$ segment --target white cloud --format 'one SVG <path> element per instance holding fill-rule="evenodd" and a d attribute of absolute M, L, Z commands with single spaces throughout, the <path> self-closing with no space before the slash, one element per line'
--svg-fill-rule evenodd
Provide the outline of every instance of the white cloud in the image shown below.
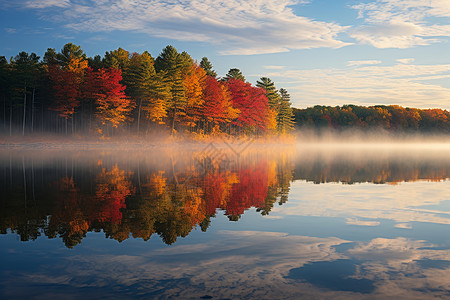
<path fill-rule="evenodd" d="M 81 31 L 98 32 L 105 32 L 117 30 L 143 32 L 155 37 L 159 37 L 185 41 L 195 41 L 209 43 L 220 47 L 222 54 L 255 54 L 285 52 L 295 49 L 305 49 L 322 47 L 337 48 L 348 45 L 337 38 L 338 34 L 344 32 L 346 28 L 335 23 L 316 21 L 295 14 L 291 6 L 301 4 L 305 1 L 285 0 L 230 0 L 226 1 L 208 0 L 187 1 L 137 0 L 109 0 L 76 2 L 48 0 L 44 1 L 26 1 L 26 7 L 32 8 L 61 7 L 54 15 L 42 10 L 43 17 L 65 23 L 66 27 Z"/>
<path fill-rule="evenodd" d="M 39 8 L 39 9 L 51 7 L 69 7 L 70 5 L 70 0 L 31 0 L 25 2 L 25 6 L 29 8 Z"/>
<path fill-rule="evenodd" d="M 370 65 L 381 64 L 381 61 L 377 60 L 360 60 L 358 61 L 348 61 L 348 66 L 355 66 L 366 65 Z"/>
<path fill-rule="evenodd" d="M 450 16 L 450 2 L 447 0 L 377 0 L 372 2 L 355 5 L 351 7 L 358 10 L 358 17 L 364 19 L 366 24 L 352 31 L 350 35 L 361 43 L 373 45 L 378 48 L 408 48 L 420 45 L 429 45 L 440 41 L 438 37 L 450 37 L 450 27 L 448 24 Z"/>
<path fill-rule="evenodd" d="M 354 104 L 361 105 L 396 104 L 409 107 L 426 108 L 439 108 L 450 109 L 450 89 L 434 81 L 450 77 L 450 64 L 432 65 L 424 65 L 406 64 L 412 60 L 400 60 L 401 63 L 390 66 L 371 65 L 354 63 L 349 63 L 349 67 L 343 68 L 301 70 L 288 70 L 267 72 L 264 76 L 270 77 L 290 92 L 294 107 L 305 107 L 317 105 L 333 105 Z"/>
<path fill-rule="evenodd" d="M 287 67 L 285 66 L 279 66 L 271 65 L 267 65 L 262 67 L 265 69 L 274 70 L 279 70 L 284 69 Z"/>
<path fill-rule="evenodd" d="M 413 58 L 406 58 L 402 59 L 397 59 L 397 62 L 404 64 L 409 64 L 414 62 L 416 60 Z"/>
<path fill-rule="evenodd" d="M 13 34 L 17 32 L 17 29 L 13 28 L 6 28 L 4 29 L 7 33 L 12 34 Z"/>

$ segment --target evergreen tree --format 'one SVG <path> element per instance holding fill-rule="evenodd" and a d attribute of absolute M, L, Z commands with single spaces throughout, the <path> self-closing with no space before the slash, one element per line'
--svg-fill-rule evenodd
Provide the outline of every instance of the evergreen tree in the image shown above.
<path fill-rule="evenodd" d="M 287 133 L 293 129 L 294 125 L 294 116 L 290 101 L 290 96 L 286 90 L 282 88 L 279 90 L 280 96 L 280 105 L 278 110 L 277 121 L 277 128 L 280 133 Z"/>
<path fill-rule="evenodd" d="M 263 77 L 257 82 L 256 86 L 262 88 L 265 92 L 268 99 L 269 108 L 268 119 L 268 129 L 272 129 L 274 132 L 277 128 L 277 117 L 279 112 L 280 104 L 280 96 L 274 84 L 268 77 Z"/>
<path fill-rule="evenodd" d="M 103 59 L 103 66 L 107 68 L 111 68 L 120 69 L 124 72 L 124 81 L 126 81 L 126 73 L 128 66 L 130 62 L 130 56 L 129 52 L 119 47 L 117 50 L 110 51 L 105 53 L 105 57 Z"/>
<path fill-rule="evenodd" d="M 224 79 L 226 81 L 228 81 L 230 79 L 235 79 L 240 80 L 245 82 L 245 78 L 240 70 L 236 68 L 231 68 L 226 75 Z"/>
<path fill-rule="evenodd" d="M 200 63 L 200 65 L 205 71 L 208 76 L 217 77 L 217 73 L 212 69 L 213 67 L 212 63 L 209 61 L 207 57 L 203 57 Z"/>
<path fill-rule="evenodd" d="M 97 55 L 92 58 L 90 56 L 88 59 L 88 64 L 92 69 L 97 70 L 103 68 L 103 64 L 102 59 L 100 55 Z"/>
<path fill-rule="evenodd" d="M 43 62 L 46 66 L 53 65 L 54 65 L 58 63 L 56 50 L 53 48 L 48 48 L 44 55 Z"/>
<path fill-rule="evenodd" d="M 185 109 L 187 102 L 183 80 L 183 76 L 187 71 L 189 66 L 189 62 L 192 63 L 192 60 L 188 54 L 184 52 L 180 55 L 173 46 L 170 45 L 165 47 L 159 56 L 155 59 L 155 68 L 158 73 L 162 73 L 170 90 L 170 96 L 168 104 L 168 109 L 170 113 L 172 121 L 171 128 L 173 134 L 175 128 L 175 124 L 179 118 L 185 116 Z"/>
<path fill-rule="evenodd" d="M 72 43 L 69 43 L 64 45 L 60 52 L 61 53 L 56 54 L 56 58 L 60 65 L 64 66 L 68 64 L 73 58 L 80 58 L 87 59 L 86 55 L 82 49 L 81 50 L 81 46 L 78 46 Z"/>
<path fill-rule="evenodd" d="M 130 61 L 129 68 L 129 75 L 128 90 L 130 96 L 137 100 L 138 106 L 137 126 L 139 132 L 141 108 L 146 112 L 146 117 L 152 121 L 156 121 L 161 122 L 163 118 L 167 116 L 167 101 L 169 97 L 169 91 L 167 86 L 160 75 L 156 73 L 154 66 L 154 58 L 146 51 L 141 54 L 134 53 Z"/>
<path fill-rule="evenodd" d="M 262 77 L 257 83 L 256 86 L 262 88 L 266 91 L 266 95 L 269 101 L 269 108 L 278 110 L 277 109 L 279 106 L 280 100 L 280 96 L 274 84 L 275 83 L 271 81 L 271 79 L 266 77 Z"/>

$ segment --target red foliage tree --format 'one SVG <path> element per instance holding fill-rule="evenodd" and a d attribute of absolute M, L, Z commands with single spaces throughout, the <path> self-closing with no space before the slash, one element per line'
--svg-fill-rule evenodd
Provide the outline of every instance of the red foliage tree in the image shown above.
<path fill-rule="evenodd" d="M 202 111 L 203 116 L 206 118 L 208 122 L 212 122 L 215 124 L 229 122 L 233 119 L 237 118 L 239 114 L 239 110 L 233 108 L 231 99 L 231 95 L 226 86 L 216 80 L 216 78 L 209 76 L 206 77 L 203 90 L 203 95 L 204 103 Z"/>
<path fill-rule="evenodd" d="M 237 109 L 241 112 L 235 124 L 244 127 L 258 127 L 264 130 L 266 130 L 268 119 L 269 110 L 268 99 L 265 93 L 265 90 L 261 88 L 252 87 L 250 83 L 231 78 L 227 82 L 227 86 L 232 96 L 233 107 Z"/>
<path fill-rule="evenodd" d="M 60 116 L 66 119 L 66 120 L 72 117 L 75 112 L 75 110 L 80 104 L 79 95 L 80 97 L 79 82 L 79 77 L 77 73 L 70 70 L 63 69 L 56 65 L 50 65 L 49 68 L 49 76 L 53 84 L 53 89 L 55 93 L 55 105 L 51 108 L 58 112 Z"/>
<path fill-rule="evenodd" d="M 96 107 L 96 114 L 104 126 L 109 123 L 114 127 L 117 127 L 120 123 L 127 122 L 129 114 L 135 106 L 133 100 L 125 95 L 125 86 L 120 83 L 122 79 L 122 71 L 119 69 L 100 69 L 95 71 L 88 67 L 86 74 L 86 97 L 94 99 Z"/>

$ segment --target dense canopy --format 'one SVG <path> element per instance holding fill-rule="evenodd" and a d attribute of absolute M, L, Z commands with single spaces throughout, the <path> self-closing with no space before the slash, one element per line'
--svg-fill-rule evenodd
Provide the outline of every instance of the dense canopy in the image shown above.
<path fill-rule="evenodd" d="M 179 52 L 175 47 L 168 45 L 155 59 L 149 52 L 131 53 L 121 48 L 106 52 L 104 56 L 87 57 L 80 46 L 68 43 L 58 52 L 54 49 L 48 48 L 42 60 L 34 53 L 21 52 L 9 61 L 4 57 L 0 57 L 0 93 L 2 116 L 2 131 L 11 135 L 20 131 L 23 136 L 35 131 L 66 134 L 111 136 L 116 132 L 132 132 L 137 136 L 165 130 L 173 134 L 179 132 L 201 135 L 218 134 L 247 134 L 251 135 L 276 134 L 278 128 L 284 128 L 277 133 L 285 133 L 291 129 L 291 125 L 276 125 L 277 119 L 293 120 L 292 110 L 282 108 L 279 92 L 268 78 L 261 78 L 269 81 L 272 85 L 255 87 L 247 82 L 239 69 L 233 67 L 224 78 L 218 78 L 211 62 L 204 56 L 199 64 L 186 52 Z"/>

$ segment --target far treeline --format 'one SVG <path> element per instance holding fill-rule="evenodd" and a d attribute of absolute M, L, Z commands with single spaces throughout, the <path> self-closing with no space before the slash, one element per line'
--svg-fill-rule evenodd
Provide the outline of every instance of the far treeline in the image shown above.
<path fill-rule="evenodd" d="M 34 53 L 21 52 L 9 60 L 0 56 L 0 116 L 2 120 L 0 130 L 5 135 L 21 134 L 26 135 L 38 132 L 55 133 L 70 135 L 91 135 L 110 136 L 121 133 L 131 133 L 137 136 L 163 132 L 204 135 L 229 134 L 265 135 L 288 134 L 293 127 L 293 114 L 288 92 L 284 89 L 277 89 L 271 79 L 263 76 L 255 87 L 248 83 L 240 70 L 232 67 L 224 78 L 218 78 L 210 61 L 204 56 L 199 64 L 185 52 L 179 52 L 172 46 L 166 46 L 155 59 L 149 52 L 131 53 L 121 48 L 107 52 L 102 56 L 87 57 L 80 46 L 68 43 L 59 52 L 49 47 L 42 60 Z"/>
<path fill-rule="evenodd" d="M 298 129 L 314 129 L 318 130 L 327 129 L 335 129 L 339 130 L 352 128 L 361 129 L 378 129 L 413 132 L 418 131 L 430 131 L 448 133 L 450 132 L 450 111 L 439 109 L 426 109 L 406 108 L 396 105 L 391 105 L 387 106 L 381 105 L 366 107 L 353 105 L 335 106 L 316 106 L 304 109 L 293 109 L 295 118 L 295 124 Z"/>

